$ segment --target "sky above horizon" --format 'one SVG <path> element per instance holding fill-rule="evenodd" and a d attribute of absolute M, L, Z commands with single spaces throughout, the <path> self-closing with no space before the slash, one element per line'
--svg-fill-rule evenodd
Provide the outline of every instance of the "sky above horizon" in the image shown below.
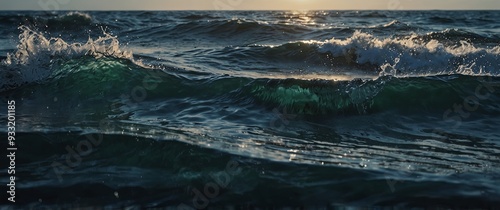
<path fill-rule="evenodd" d="M 474 1 L 470 0 L 143 0 L 139 1 L 135 0 L 66 0 L 31 0 L 27 1 L 13 0 L 0 0 L 0 10 L 469 10 L 485 9 L 492 10 L 500 10 L 500 0 L 478 0 Z"/>

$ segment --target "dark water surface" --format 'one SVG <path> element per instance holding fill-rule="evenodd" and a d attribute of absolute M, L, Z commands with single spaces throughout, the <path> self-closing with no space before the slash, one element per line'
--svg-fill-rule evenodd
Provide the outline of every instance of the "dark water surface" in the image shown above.
<path fill-rule="evenodd" d="M 16 204 L 26 207 L 87 207 L 94 206 L 125 207 L 219 208 L 346 207 L 499 208 L 500 202 L 500 13 L 496 11 L 318 11 L 302 12 L 268 11 L 211 12 L 178 11 L 174 12 L 0 12 L 0 130 L 3 144 L 7 149 L 7 101 L 16 100 Z M 0 170 L 2 184 L 9 182 L 5 157 Z M 4 207 L 11 204 L 3 198 Z M 2 148 L 2 157 L 9 153 Z"/>

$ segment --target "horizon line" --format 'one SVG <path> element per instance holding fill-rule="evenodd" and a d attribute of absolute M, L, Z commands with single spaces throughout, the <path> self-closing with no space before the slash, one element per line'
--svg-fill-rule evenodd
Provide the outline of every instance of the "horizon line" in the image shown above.
<path fill-rule="evenodd" d="M 479 9 L 474 9 L 408 9 L 400 10 L 378 9 L 320 9 L 305 9 L 301 10 L 293 9 L 241 9 L 225 10 L 203 9 L 169 9 L 167 10 L 155 9 L 149 10 L 151 9 L 81 9 L 47 10 L 25 9 L 0 9 L 0 11 L 38 11 L 42 12 L 43 11 L 47 12 L 66 11 L 215 11 L 213 12 L 220 11 L 500 11 L 500 9 Z"/>

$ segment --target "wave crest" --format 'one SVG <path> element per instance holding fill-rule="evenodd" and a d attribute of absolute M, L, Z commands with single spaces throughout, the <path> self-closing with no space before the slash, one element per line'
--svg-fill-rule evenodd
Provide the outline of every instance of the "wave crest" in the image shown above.
<path fill-rule="evenodd" d="M 354 52 L 356 64 L 370 64 L 379 66 L 383 74 L 389 74 L 394 75 L 395 71 L 389 72 L 385 71 L 389 65 L 401 73 L 410 74 L 435 73 L 446 74 L 461 73 L 457 71 L 469 66 L 471 74 L 485 74 L 483 73 L 497 74 L 500 67 L 500 54 L 498 53 L 500 45 L 492 48 L 484 47 L 479 47 L 465 40 L 461 40 L 450 44 L 444 43 L 440 40 L 436 39 L 424 40 L 421 36 L 413 35 L 396 38 L 377 38 L 370 34 L 357 31 L 350 37 L 345 39 L 338 39 L 334 38 L 321 43 L 319 43 L 319 52 L 330 53 L 335 57 L 351 56 Z"/>
<path fill-rule="evenodd" d="M 96 58 L 105 57 L 114 57 L 134 61 L 132 52 L 123 50 L 120 47 L 119 40 L 114 36 L 103 31 L 104 36 L 95 39 L 89 38 L 86 43 L 69 43 L 62 39 L 53 37 L 47 38 L 41 33 L 33 30 L 26 26 L 22 26 L 18 28 L 22 31 L 19 37 L 19 42 L 17 46 L 17 51 L 13 53 L 8 53 L 6 58 L 1 64 L 4 68 L 0 73 L 2 84 L 0 91 L 17 87 L 23 84 L 41 81 L 51 75 L 53 69 L 52 66 L 61 60 L 66 60 L 86 56 L 91 56 Z"/>

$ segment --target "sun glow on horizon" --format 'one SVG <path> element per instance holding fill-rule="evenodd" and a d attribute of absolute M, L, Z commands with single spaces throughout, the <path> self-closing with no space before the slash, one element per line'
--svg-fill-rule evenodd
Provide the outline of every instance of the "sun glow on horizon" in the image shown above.
<path fill-rule="evenodd" d="M 500 10 L 500 4 L 495 0 L 479 0 L 475 1 L 465 0 L 422 0 L 418 1 L 410 0 L 372 0 L 368 1 L 364 0 L 277 0 L 270 1 L 266 0 L 169 0 L 146 0 L 142 1 L 130 0 L 109 0 L 105 1 L 93 0 L 88 0 L 84 1 L 54 1 L 58 2 L 57 7 L 52 5 L 46 10 L 286 10 L 290 11 L 333 10 L 476 10 L 480 9 L 489 10 Z M 0 10 L 45 10 L 37 1 L 0 0 L 2 7 Z"/>

